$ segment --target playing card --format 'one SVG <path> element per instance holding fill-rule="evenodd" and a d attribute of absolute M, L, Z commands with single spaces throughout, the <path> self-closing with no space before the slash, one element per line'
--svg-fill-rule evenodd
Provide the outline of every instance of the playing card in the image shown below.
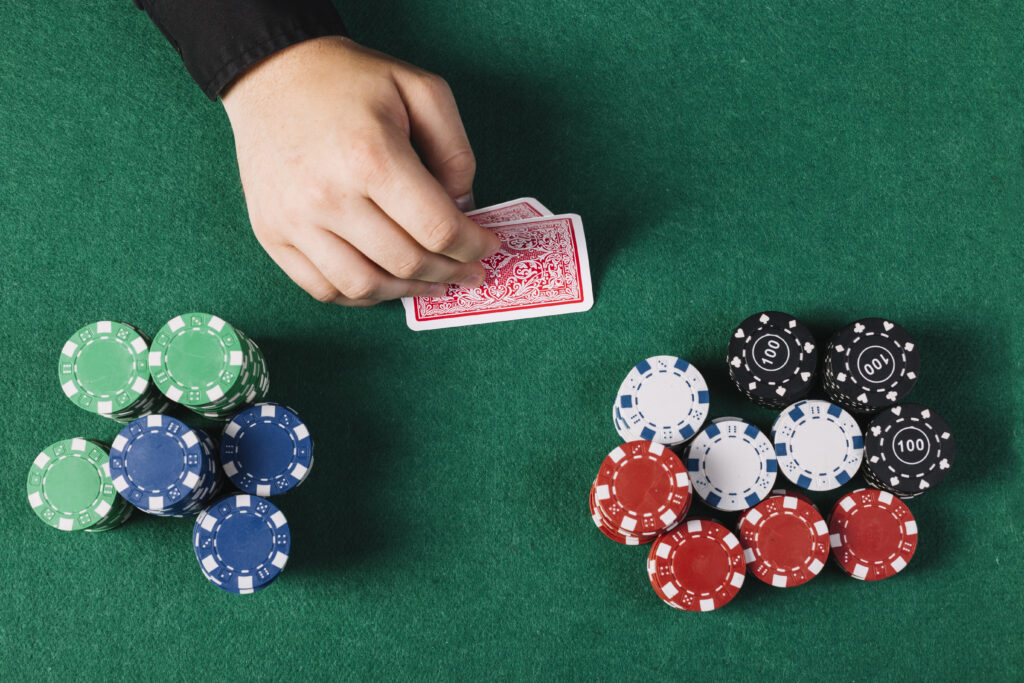
<path fill-rule="evenodd" d="M 561 214 L 489 226 L 501 240 L 502 249 L 482 262 L 487 274 L 484 286 L 469 290 L 452 284 L 444 297 L 402 298 L 408 326 L 414 330 L 426 330 L 585 311 L 593 306 L 593 298 L 588 259 L 582 222 L 577 214 Z"/>
<path fill-rule="evenodd" d="M 486 227 L 495 224 L 552 215 L 550 211 L 538 201 L 530 196 L 521 198 L 467 212 L 466 215 L 479 225 Z"/>

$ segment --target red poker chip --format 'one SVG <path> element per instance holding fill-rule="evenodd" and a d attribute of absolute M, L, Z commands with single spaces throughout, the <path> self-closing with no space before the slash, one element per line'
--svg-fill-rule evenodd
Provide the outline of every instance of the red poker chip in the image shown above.
<path fill-rule="evenodd" d="M 917 527 L 914 517 L 905 503 L 891 493 L 875 489 L 859 489 L 841 498 L 832 509 L 829 521 L 830 542 L 834 559 L 845 572 L 855 578 L 871 581 L 885 579 L 901 571 L 913 557 L 917 543 Z"/>
<path fill-rule="evenodd" d="M 648 557 L 648 576 L 653 589 L 663 601 L 676 608 L 688 611 L 709 611 L 724 606 L 737 594 L 744 581 L 745 565 L 742 546 L 736 536 L 723 526 L 715 522 L 702 519 L 688 519 L 672 531 L 659 537 L 651 547 Z"/>
<path fill-rule="evenodd" d="M 799 491 L 779 488 L 771 491 L 771 496 L 783 496 L 787 495 L 796 497 L 811 505 L 815 510 L 820 512 L 817 506 L 810 497 Z"/>
<path fill-rule="evenodd" d="M 796 497 L 811 505 L 820 515 L 820 511 L 812 499 L 801 492 L 794 490 L 789 490 L 781 488 L 771 490 L 768 497 L 775 496 L 783 496 L 787 495 Z M 745 515 L 749 510 L 749 509 L 742 512 L 737 520 L 736 527 L 738 531 Z"/>
<path fill-rule="evenodd" d="M 622 534 L 615 530 L 609 527 L 596 508 L 594 493 L 594 487 L 592 486 L 590 491 L 589 500 L 589 507 L 592 519 L 595 525 L 605 536 L 618 543 L 626 545 L 639 545 L 651 542 L 654 538 L 654 536 L 644 538 L 633 535 Z"/>
<path fill-rule="evenodd" d="M 642 536 L 660 533 L 683 517 L 689 508 L 691 493 L 686 467 L 674 453 L 663 445 L 649 441 L 640 440 L 624 443 L 610 452 L 601 465 L 594 487 L 596 507 L 611 528 L 627 534 Z"/>
<path fill-rule="evenodd" d="M 815 577 L 824 566 L 829 554 L 829 528 L 816 508 L 802 496 L 782 495 L 768 498 L 746 512 L 738 524 L 739 538 L 743 548 L 747 569 L 762 582 L 777 587 L 790 587 L 800 585 Z"/>

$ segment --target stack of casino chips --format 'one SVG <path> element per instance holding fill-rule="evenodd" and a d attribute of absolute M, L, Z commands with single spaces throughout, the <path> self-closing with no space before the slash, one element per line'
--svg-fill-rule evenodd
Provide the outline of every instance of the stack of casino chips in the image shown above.
<path fill-rule="evenodd" d="M 85 410 L 125 423 L 147 414 L 165 412 L 171 403 L 151 384 L 148 362 L 149 338 L 138 329 L 126 323 L 110 321 L 99 321 L 85 326 L 75 332 L 62 348 L 59 360 L 58 372 L 62 390 L 71 401 Z"/>
<path fill-rule="evenodd" d="M 299 486 L 308 476 L 313 465 L 313 443 L 306 425 L 294 410 L 279 403 L 260 403 L 237 414 L 225 425 L 220 445 L 220 461 L 226 475 L 240 491 L 263 497 L 280 494 Z"/>
<path fill-rule="evenodd" d="M 737 533 L 744 550 L 744 556 L 748 571 L 764 583 L 777 587 L 792 587 L 804 584 L 819 574 L 828 560 L 830 547 L 828 526 L 812 501 L 803 494 L 775 489 L 770 496 L 742 514 L 737 521 Z"/>
<path fill-rule="evenodd" d="M 650 584 L 660 599 L 671 607 L 687 611 L 710 611 L 726 605 L 738 593 L 744 582 L 746 566 L 743 549 L 737 537 L 721 524 L 707 519 L 691 518 L 656 539 L 648 554 L 647 571 Z"/>
<path fill-rule="evenodd" d="M 867 318 L 853 322 L 836 332 L 829 341 L 825 354 L 823 373 L 823 387 L 832 401 L 855 413 L 871 413 L 896 404 L 907 396 L 916 384 L 920 370 L 920 359 L 917 346 L 906 330 L 897 324 L 881 318 Z"/>
<path fill-rule="evenodd" d="M 686 468 L 677 456 L 667 447 L 651 441 L 638 440 L 625 443 L 612 450 L 603 461 L 590 491 L 589 505 L 592 518 L 599 530 L 614 541 L 628 545 L 638 545 L 651 542 L 661 534 L 674 528 L 685 517 L 691 502 L 691 490 Z"/>
<path fill-rule="evenodd" d="M 30 468 L 27 483 L 27 494 L 29 503 L 36 515 L 49 526 L 64 531 L 81 531 L 101 532 L 116 528 L 125 522 L 133 511 L 132 506 L 118 496 L 110 475 L 107 450 L 102 444 L 79 437 L 56 442 L 43 449 L 34 460 Z"/>
<path fill-rule="evenodd" d="M 135 507 L 151 515 L 180 517 L 196 515 L 215 498 L 225 481 L 223 472 L 217 461 L 215 445 L 210 437 L 202 430 L 190 427 L 179 420 L 165 415 L 149 415 L 129 423 L 117 436 L 111 446 L 109 465 L 111 478 L 118 493 Z"/>
<path fill-rule="evenodd" d="M 757 504 L 769 494 L 775 484 L 777 473 L 777 462 L 773 443 L 755 426 L 736 417 L 722 417 L 714 420 L 687 445 L 685 459 L 691 484 L 695 493 L 709 506 L 717 510 L 731 512 L 745 509 Z"/>
<path fill-rule="evenodd" d="M 692 438 L 700 429 L 709 414 L 709 392 L 704 378 L 694 365 L 676 356 L 663 355 L 649 358 L 639 363 L 627 374 L 618 391 L 613 408 L 613 423 L 622 441 L 647 440 L 675 447 Z"/>
<path fill-rule="evenodd" d="M 906 504 L 889 492 L 870 488 L 856 490 L 839 499 L 832 509 L 828 521 L 832 555 L 839 567 L 851 577 L 868 581 L 881 580 L 897 574 L 910 562 L 917 546 L 917 526 L 914 518 Z"/>
<path fill-rule="evenodd" d="M 852 479 L 860 469 L 864 456 L 864 437 L 856 420 L 838 405 L 818 400 L 807 400 L 795 403 L 782 411 L 772 426 L 771 435 L 779 469 L 790 482 L 802 488 L 814 491 L 825 491 L 837 489 Z"/>
<path fill-rule="evenodd" d="M 955 444 L 948 423 L 934 411 L 920 404 L 901 404 L 883 411 L 873 418 L 865 433 L 865 455 L 862 474 L 866 482 L 876 488 L 890 492 L 903 499 L 913 498 L 941 483 L 952 466 L 955 455 Z"/>
<path fill-rule="evenodd" d="M 213 584 L 228 592 L 239 594 L 249 594 L 263 589 L 279 576 L 288 559 L 291 541 L 290 529 L 283 513 L 271 502 L 259 497 L 247 494 L 235 494 L 226 497 L 205 509 L 196 520 L 193 531 L 193 546 L 196 557 L 205 577 Z"/>
<path fill-rule="evenodd" d="M 728 346 L 727 359 L 730 377 L 741 393 L 760 406 L 778 410 L 806 397 L 814 386 L 818 355 L 816 343 L 809 329 L 792 315 L 776 311 L 766 311 L 749 316 L 734 331 Z"/>
<path fill-rule="evenodd" d="M 173 318 L 158 331 L 151 344 L 148 362 L 153 381 L 162 393 L 170 399 L 209 419 L 226 420 L 245 406 L 264 400 L 269 390 L 269 374 L 263 354 L 253 341 L 219 317 L 204 313 L 187 313 Z"/>

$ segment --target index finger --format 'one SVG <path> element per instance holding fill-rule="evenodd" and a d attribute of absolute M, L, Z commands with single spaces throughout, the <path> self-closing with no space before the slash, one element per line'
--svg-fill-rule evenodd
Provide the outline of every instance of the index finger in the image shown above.
<path fill-rule="evenodd" d="M 369 198 L 421 245 L 428 250 L 467 263 L 481 260 L 495 252 L 500 246 L 500 241 L 494 233 L 476 224 L 461 212 L 439 183 L 424 166 L 407 140 L 392 143 L 385 165 L 369 180 L 367 190 Z"/>

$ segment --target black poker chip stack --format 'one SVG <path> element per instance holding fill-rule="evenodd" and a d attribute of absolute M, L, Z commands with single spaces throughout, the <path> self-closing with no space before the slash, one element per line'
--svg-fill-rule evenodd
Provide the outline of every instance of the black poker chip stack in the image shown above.
<path fill-rule="evenodd" d="M 878 415 L 872 420 L 864 434 L 865 455 L 861 473 L 871 486 L 887 491 L 901 498 L 913 498 L 942 482 L 954 462 L 955 444 L 948 423 L 934 411 L 920 404 L 908 403 L 891 407 Z"/>
<path fill-rule="evenodd" d="M 911 499 L 940 484 L 952 466 L 956 449 L 949 425 L 939 414 L 923 405 L 902 402 L 918 382 L 921 362 L 917 345 L 906 329 L 888 319 L 863 317 L 834 332 L 823 352 L 820 384 L 831 403 L 859 416 L 863 430 L 864 457 L 859 470 L 866 484 L 903 499 Z M 806 326 L 790 314 L 766 310 L 748 317 L 735 329 L 729 342 L 727 360 L 731 379 L 742 394 L 762 407 L 779 410 L 798 404 L 817 388 L 816 370 L 818 353 L 814 338 Z"/>
<path fill-rule="evenodd" d="M 728 347 L 728 364 L 730 376 L 741 393 L 760 406 L 772 409 L 780 409 L 806 397 L 814 385 L 818 354 L 814 337 L 806 326 L 791 315 L 776 311 L 764 311 L 748 317 L 734 331 Z"/>
<path fill-rule="evenodd" d="M 825 360 L 822 375 L 824 389 L 833 402 L 852 412 L 863 414 L 873 413 L 896 404 L 909 394 L 917 382 L 920 369 L 920 359 L 917 346 L 907 331 L 896 323 L 880 318 L 865 318 L 849 324 L 838 331 L 831 338 L 825 351 Z"/>

